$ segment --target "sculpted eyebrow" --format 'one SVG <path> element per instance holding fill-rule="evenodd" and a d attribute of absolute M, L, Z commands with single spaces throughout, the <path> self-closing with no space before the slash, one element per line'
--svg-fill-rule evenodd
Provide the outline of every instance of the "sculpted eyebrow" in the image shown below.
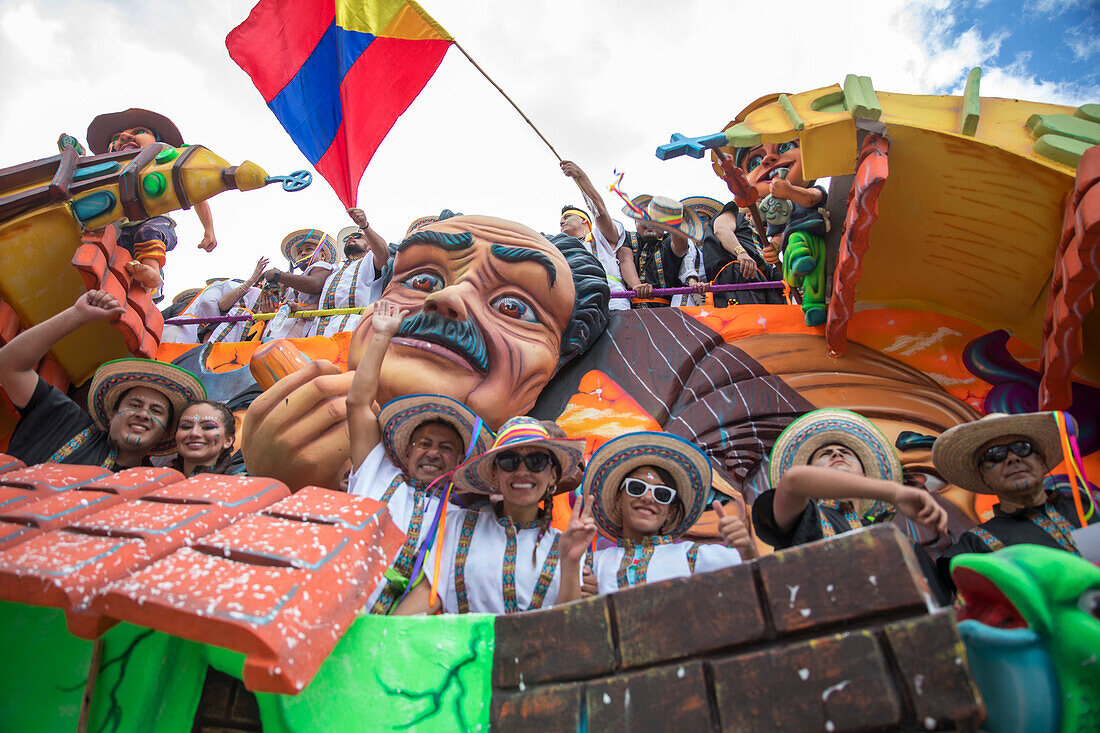
<path fill-rule="evenodd" d="M 401 242 L 397 249 L 398 254 L 411 246 L 419 244 L 425 244 L 438 247 L 448 251 L 459 251 L 470 248 L 473 243 L 473 237 L 469 232 L 453 233 L 446 233 L 431 231 L 415 232 Z"/>
<path fill-rule="evenodd" d="M 556 269 L 551 259 L 546 255 L 539 251 L 526 248 L 493 244 L 490 249 L 492 255 L 506 262 L 534 262 L 540 265 L 546 270 L 551 288 L 556 284 Z"/>

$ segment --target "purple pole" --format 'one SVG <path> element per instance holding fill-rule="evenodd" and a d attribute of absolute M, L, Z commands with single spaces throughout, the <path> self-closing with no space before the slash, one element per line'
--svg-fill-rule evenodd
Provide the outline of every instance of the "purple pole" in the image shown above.
<path fill-rule="evenodd" d="M 710 285 L 709 292 L 720 292 L 763 289 L 781 289 L 784 285 L 783 281 L 766 281 L 762 282 L 719 285 Z M 677 287 L 673 288 L 654 289 L 653 296 L 684 294 L 695 292 L 694 287 Z M 613 298 L 623 298 L 636 297 L 636 291 L 612 291 L 610 295 Z"/>

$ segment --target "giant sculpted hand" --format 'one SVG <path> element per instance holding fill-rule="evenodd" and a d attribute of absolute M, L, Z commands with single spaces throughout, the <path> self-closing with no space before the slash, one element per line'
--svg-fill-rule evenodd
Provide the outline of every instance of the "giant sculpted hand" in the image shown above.
<path fill-rule="evenodd" d="M 307 485 L 318 485 L 337 490 L 350 467 L 348 428 L 346 418 L 346 398 L 355 372 L 342 373 L 332 362 L 318 360 L 281 379 L 256 399 L 246 412 L 242 428 L 243 452 L 249 473 L 279 479 L 295 491 Z"/>

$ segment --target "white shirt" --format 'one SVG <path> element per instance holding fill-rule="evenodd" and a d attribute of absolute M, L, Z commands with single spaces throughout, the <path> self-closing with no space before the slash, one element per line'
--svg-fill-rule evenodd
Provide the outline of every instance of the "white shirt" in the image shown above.
<path fill-rule="evenodd" d="M 448 506 L 438 587 L 444 611 L 451 613 L 460 612 L 460 606 L 456 584 L 456 570 L 460 564 L 459 545 L 463 526 L 468 516 L 476 521 L 463 568 L 468 612 L 501 614 L 506 613 L 503 576 L 508 534 L 504 519 L 498 518 L 492 510 L 476 511 Z M 551 527 L 537 543 L 539 527 L 515 529 L 516 545 L 514 576 L 515 599 L 518 611 L 529 610 L 539 577 L 560 533 Z M 560 560 L 553 565 L 553 574 L 539 608 L 550 608 L 557 600 L 560 577 Z"/>
<path fill-rule="evenodd" d="M 402 470 L 392 462 L 386 454 L 383 445 L 379 442 L 358 467 L 353 468 L 348 481 L 348 494 L 356 496 L 363 496 L 380 501 L 395 478 L 402 474 Z M 397 487 L 387 503 L 387 507 L 394 524 L 408 535 L 416 503 L 417 493 L 421 494 L 424 507 L 421 530 L 416 541 L 418 551 L 429 533 L 429 529 L 442 498 L 436 493 L 425 496 L 403 481 Z M 366 610 L 370 610 L 386 585 L 385 580 L 371 592 L 365 606 Z M 427 555 L 423 564 L 426 573 L 430 573 L 433 565 L 429 562 L 433 556 Z M 389 559 L 391 566 L 400 553 L 400 549 Z"/>
<path fill-rule="evenodd" d="M 245 330 L 250 321 L 219 323 L 209 337 L 209 342 L 216 343 L 241 341 L 245 334 Z M 248 288 L 244 295 L 225 315 L 230 316 L 249 315 L 256 303 L 261 293 L 260 289 L 253 286 Z M 222 286 L 219 300 L 243 283 L 239 280 L 219 282 L 210 288 Z"/>
<path fill-rule="evenodd" d="M 369 250 L 364 257 L 352 261 L 348 261 L 330 274 L 320 295 L 319 309 L 332 309 L 361 307 L 377 301 L 381 295 L 383 282 L 375 266 L 373 254 Z M 338 332 L 354 330 L 361 317 L 358 313 L 338 316 L 322 316 L 314 319 L 306 334 L 330 336 Z"/>
<path fill-rule="evenodd" d="M 679 273 L 680 281 L 686 285 L 689 277 L 694 276 L 698 278 L 701 283 L 706 281 L 704 269 L 697 245 L 693 240 L 688 239 L 688 249 L 682 261 Z M 692 306 L 696 305 L 691 294 L 674 295 L 671 300 L 671 306 Z"/>
<path fill-rule="evenodd" d="M 619 291 L 627 289 L 622 279 L 620 267 L 616 254 L 619 248 L 626 245 L 626 234 L 623 226 L 619 221 L 611 219 L 618 234 L 618 239 L 614 245 L 608 242 L 599 229 L 593 223 L 592 230 L 593 241 L 584 243 L 593 252 L 604 268 L 609 286 L 612 291 Z M 611 298 L 609 306 L 610 310 L 630 310 L 630 298 Z"/>
<path fill-rule="evenodd" d="M 655 545 L 645 576 L 645 584 L 673 578 L 686 577 L 693 574 L 688 555 L 693 546 L 697 547 L 694 573 L 708 572 L 740 564 L 743 560 L 737 550 L 720 544 L 696 544 L 689 542 Z M 593 571 L 598 584 L 598 593 L 602 595 L 620 590 L 617 578 L 626 549 L 623 544 L 595 551 L 593 558 Z M 636 559 L 641 558 L 643 551 L 643 543 L 630 543 L 630 553 Z M 631 572 L 628 576 L 629 587 L 641 584 Z"/>
<path fill-rule="evenodd" d="M 265 338 L 269 339 L 276 338 L 299 338 L 305 335 L 311 319 L 295 318 L 287 318 L 279 330 L 273 329 L 271 320 L 265 333 Z M 321 295 L 303 294 L 292 288 L 288 288 L 285 293 L 283 303 L 299 302 L 303 304 L 305 310 L 316 310 Z M 317 261 L 302 274 L 309 276 L 317 273 L 318 269 L 330 271 L 334 269 L 333 265 L 324 261 Z"/>
<path fill-rule="evenodd" d="M 241 281 L 224 280 L 207 286 L 195 297 L 184 311 L 176 317 L 181 318 L 210 318 L 222 316 L 219 303 L 224 294 L 238 285 Z M 161 341 L 173 343 L 198 343 L 198 330 L 204 324 L 190 324 L 181 326 L 165 325 Z"/>

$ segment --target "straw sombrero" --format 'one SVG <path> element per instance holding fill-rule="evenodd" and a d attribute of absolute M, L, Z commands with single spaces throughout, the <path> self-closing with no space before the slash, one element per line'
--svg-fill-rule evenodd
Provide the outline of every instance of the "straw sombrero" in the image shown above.
<path fill-rule="evenodd" d="M 668 533 L 673 538 L 681 536 L 698 520 L 705 507 L 712 481 L 712 469 L 708 458 L 696 445 L 682 438 L 663 432 L 635 432 L 608 441 L 594 454 L 585 471 L 581 490 L 595 498 L 593 514 L 599 530 L 608 537 L 618 540 L 622 535 L 622 518 L 618 503 L 619 490 L 623 480 L 634 470 L 643 466 L 656 466 L 667 471 L 672 475 L 677 495 L 685 510 L 683 520 Z"/>
<path fill-rule="evenodd" d="M 725 206 L 718 200 L 705 196 L 692 196 L 680 200 L 684 207 L 689 208 L 694 211 L 701 217 L 706 216 L 711 222 L 715 219 Z"/>
<path fill-rule="evenodd" d="M 552 438 L 538 419 L 525 416 L 509 418 L 501 427 L 492 446 L 484 453 L 465 462 L 456 469 L 453 479 L 455 489 L 488 495 L 499 493 L 493 482 L 493 467 L 495 454 L 516 447 L 542 447 L 555 457 L 560 467 L 562 477 L 571 473 L 582 458 L 585 445 L 584 439 Z"/>
<path fill-rule="evenodd" d="M 149 110 L 138 108 L 132 108 L 119 112 L 102 114 L 95 117 L 89 125 L 86 136 L 90 148 L 95 155 L 107 153 L 112 137 L 121 131 L 141 126 L 150 129 L 159 140 L 177 148 L 183 145 L 182 136 L 175 124 L 165 116 Z"/>
<path fill-rule="evenodd" d="M 135 358 L 125 358 L 106 362 L 95 373 L 91 382 L 88 399 L 89 411 L 96 427 L 107 431 L 119 400 L 132 387 L 150 387 L 163 393 L 171 403 L 175 420 L 190 402 L 207 398 L 205 390 L 200 380 L 190 372 L 180 367 L 159 361 Z M 174 429 L 170 425 L 166 437 L 150 453 L 154 455 L 163 455 L 175 451 L 175 440 Z"/>
<path fill-rule="evenodd" d="M 623 213 L 635 220 L 665 231 L 676 231 L 695 241 L 701 241 L 704 235 L 704 226 L 698 214 L 691 208 L 674 199 L 658 196 L 640 195 L 631 200 L 631 204 L 623 207 Z"/>
<path fill-rule="evenodd" d="M 289 261 L 293 261 L 292 254 L 294 247 L 307 240 L 318 241 L 321 252 L 316 259 L 332 264 L 336 264 L 338 260 L 338 251 L 335 242 L 330 235 L 319 229 L 303 229 L 290 233 L 285 237 L 280 246 L 283 257 Z"/>
<path fill-rule="evenodd" d="M 879 429 L 867 419 L 851 411 L 838 409 L 822 409 L 807 413 L 789 425 L 777 439 L 771 452 L 770 477 L 772 488 L 776 487 L 782 475 L 793 465 L 808 465 L 814 452 L 826 445 L 841 444 L 853 451 L 861 462 L 865 476 L 901 483 L 904 475 L 895 449 Z"/>
<path fill-rule="evenodd" d="M 363 231 L 357 226 L 348 226 L 340 230 L 337 236 L 336 240 L 340 245 L 344 245 L 346 238 L 355 233 Z"/>
<path fill-rule="evenodd" d="M 454 428 L 462 438 L 464 450 L 470 446 L 475 423 L 479 422 L 476 414 L 467 406 L 451 397 L 435 394 L 416 394 L 396 398 L 385 404 L 379 412 L 378 421 L 381 428 L 381 439 L 387 454 L 396 466 L 404 466 L 406 451 L 412 435 L 419 426 L 426 422 L 439 421 L 447 424 Z M 488 449 L 492 442 L 493 434 L 481 421 L 472 455 L 477 455 Z"/>
<path fill-rule="evenodd" d="M 932 449 L 932 457 L 935 468 L 945 480 L 964 489 L 977 493 L 992 493 L 992 489 L 981 479 L 976 452 L 992 440 L 1018 435 L 1023 436 L 1035 443 L 1044 460 L 1047 471 L 1058 465 L 1063 459 L 1063 450 L 1058 427 L 1053 412 L 1039 412 L 1013 415 L 1001 413 L 991 413 L 978 420 L 953 427 L 941 434 L 936 440 Z"/>

